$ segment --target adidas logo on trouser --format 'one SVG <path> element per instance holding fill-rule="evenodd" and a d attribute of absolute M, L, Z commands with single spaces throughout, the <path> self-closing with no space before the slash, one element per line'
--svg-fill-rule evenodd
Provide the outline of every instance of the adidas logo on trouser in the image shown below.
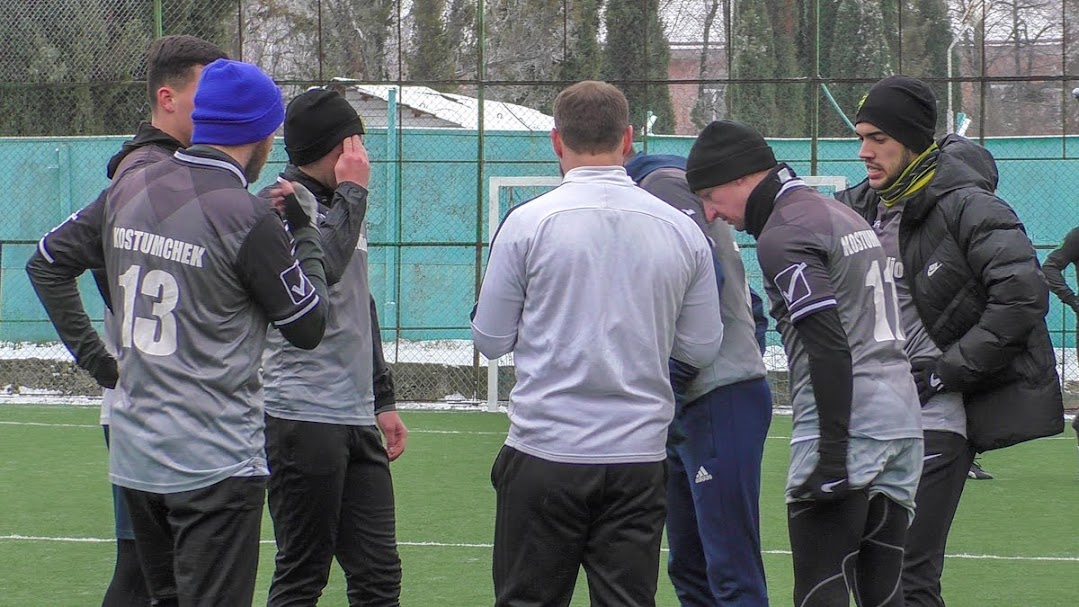
<path fill-rule="evenodd" d="M 702 465 L 697 471 L 695 479 L 695 483 L 698 484 L 702 483 L 706 481 L 712 480 L 712 476 Z"/>

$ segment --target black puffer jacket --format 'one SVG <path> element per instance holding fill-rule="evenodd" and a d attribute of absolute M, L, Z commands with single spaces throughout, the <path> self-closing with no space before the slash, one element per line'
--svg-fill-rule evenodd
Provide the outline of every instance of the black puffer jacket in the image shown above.
<path fill-rule="evenodd" d="M 979 452 L 1005 447 L 1028 440 L 1063 432 L 1062 397 L 1055 356 L 1044 317 L 1048 309 L 1048 286 L 1025 228 L 1009 205 L 993 194 L 999 179 L 995 163 L 987 149 L 954 134 L 942 139 L 936 174 L 927 188 L 900 203 L 905 206 L 898 233 L 904 270 L 920 317 L 930 337 L 943 352 L 937 370 L 947 390 L 963 392 L 967 412 L 969 440 Z M 866 181 L 836 196 L 872 223 L 876 219 L 879 197 Z"/>

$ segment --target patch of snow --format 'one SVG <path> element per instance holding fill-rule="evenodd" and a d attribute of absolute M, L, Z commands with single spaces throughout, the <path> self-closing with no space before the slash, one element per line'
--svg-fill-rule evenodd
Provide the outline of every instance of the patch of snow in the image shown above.
<path fill-rule="evenodd" d="M 47 342 L 43 343 L 27 342 L 0 342 L 0 360 L 12 360 L 37 359 L 73 362 L 73 358 L 64 346 L 59 342 Z"/>

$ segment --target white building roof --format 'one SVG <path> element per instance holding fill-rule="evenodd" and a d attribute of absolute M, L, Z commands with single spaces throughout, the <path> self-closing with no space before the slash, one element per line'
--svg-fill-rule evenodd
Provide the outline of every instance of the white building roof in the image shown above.
<path fill-rule="evenodd" d="M 397 103 L 412 111 L 412 120 L 406 120 L 405 126 L 425 126 L 451 128 L 478 129 L 480 103 L 477 98 L 461 95 L 441 92 L 424 86 L 359 84 L 347 79 L 335 78 L 334 82 L 346 88 L 346 98 L 353 102 L 374 98 L 388 103 L 390 91 L 397 88 Z M 536 110 L 521 105 L 484 99 L 484 130 L 548 131 L 554 127 L 553 117 Z M 361 113 L 371 126 L 380 126 L 377 118 L 361 110 Z"/>

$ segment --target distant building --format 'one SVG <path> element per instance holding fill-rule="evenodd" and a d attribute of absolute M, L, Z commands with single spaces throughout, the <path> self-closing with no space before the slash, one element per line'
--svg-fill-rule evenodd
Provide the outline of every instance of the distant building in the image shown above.
<path fill-rule="evenodd" d="M 700 130 L 692 121 L 691 113 L 695 104 L 700 97 L 707 108 L 715 108 L 714 112 L 706 112 L 706 121 L 725 118 L 725 99 L 726 83 L 700 83 L 670 84 L 669 88 L 675 115 L 675 135 L 697 135 Z M 671 44 L 668 76 L 669 80 L 694 80 L 701 79 L 701 59 L 704 46 L 700 43 L 685 43 L 683 44 Z M 726 48 L 717 44 L 709 45 L 705 60 L 703 79 L 718 79 L 727 77 L 727 67 Z"/>
<path fill-rule="evenodd" d="M 425 86 L 363 84 L 347 79 L 335 78 L 330 86 L 342 94 L 356 109 L 370 128 L 380 129 L 387 127 L 390 95 L 391 90 L 397 90 L 398 128 L 447 128 L 477 130 L 479 126 L 479 99 L 467 96 L 440 92 Z M 484 104 L 483 125 L 485 130 L 524 131 L 549 132 L 554 126 L 553 117 L 536 110 L 520 105 L 485 99 Z"/>

